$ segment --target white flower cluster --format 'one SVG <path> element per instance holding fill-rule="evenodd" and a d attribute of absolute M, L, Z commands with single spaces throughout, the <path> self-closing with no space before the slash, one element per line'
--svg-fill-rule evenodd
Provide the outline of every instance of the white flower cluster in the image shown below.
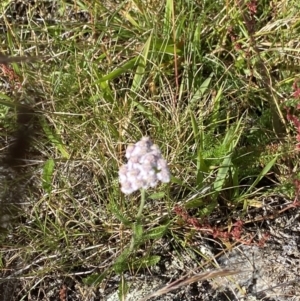
<path fill-rule="evenodd" d="M 125 194 L 130 194 L 135 191 L 141 189 L 141 188 L 146 189 L 150 187 L 155 187 L 159 181 L 166 183 L 170 181 L 170 173 L 165 159 L 163 159 L 161 152 L 158 146 L 152 143 L 151 139 L 148 137 L 143 137 L 140 141 L 133 145 L 129 145 L 126 151 L 126 158 L 128 159 L 128 163 L 122 166 L 119 171 L 119 181 L 121 184 L 121 191 Z"/>

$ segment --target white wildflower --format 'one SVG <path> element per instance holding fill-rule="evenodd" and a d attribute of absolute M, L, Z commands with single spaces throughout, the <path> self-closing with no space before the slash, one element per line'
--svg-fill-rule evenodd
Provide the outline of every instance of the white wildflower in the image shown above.
<path fill-rule="evenodd" d="M 130 194 L 135 191 L 141 189 L 141 188 L 146 189 L 150 187 L 155 187 L 158 183 L 160 181 L 167 184 L 170 180 L 170 173 L 167 164 L 166 160 L 162 156 L 161 151 L 157 145 L 152 143 L 151 139 L 148 137 L 143 137 L 140 141 L 133 145 L 129 145 L 126 151 L 125 155 L 128 161 L 125 165 L 122 166 L 119 171 L 119 181 L 121 184 L 121 191 L 126 194 Z"/>

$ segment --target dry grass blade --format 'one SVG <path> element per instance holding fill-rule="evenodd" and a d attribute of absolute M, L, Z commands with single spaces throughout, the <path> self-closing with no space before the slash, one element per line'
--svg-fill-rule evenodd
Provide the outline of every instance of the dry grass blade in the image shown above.
<path fill-rule="evenodd" d="M 187 275 L 167 285 L 161 289 L 148 295 L 138 301 L 145 301 L 150 299 L 151 298 L 160 296 L 170 292 L 179 288 L 186 285 L 189 285 L 195 282 L 214 278 L 219 277 L 234 275 L 242 272 L 241 270 L 231 269 L 221 269 L 217 270 L 209 271 L 198 274 L 191 276 Z"/>
<path fill-rule="evenodd" d="M 0 55 L 0 64 L 14 63 L 25 62 L 37 60 L 41 59 L 41 57 L 37 56 L 33 57 L 19 56 L 15 57 L 11 57 L 3 55 Z"/>

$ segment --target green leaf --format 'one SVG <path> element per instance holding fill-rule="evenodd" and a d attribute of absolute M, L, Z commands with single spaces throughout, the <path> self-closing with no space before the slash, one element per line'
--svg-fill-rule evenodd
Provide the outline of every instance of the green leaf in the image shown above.
<path fill-rule="evenodd" d="M 241 126 L 242 118 L 241 118 L 238 123 L 230 128 L 226 134 L 226 135 L 222 143 L 222 146 L 226 152 L 225 157 L 219 168 L 213 187 L 216 192 L 213 197 L 215 201 L 224 184 L 227 178 L 230 169 L 233 167 L 232 160 L 233 151 L 236 147 L 238 143 L 242 133 Z"/>
<path fill-rule="evenodd" d="M 215 191 L 218 192 L 220 192 L 223 186 L 230 167 L 232 166 L 231 161 L 231 155 L 228 155 L 223 161 L 220 168 L 219 169 L 213 186 Z"/>
<path fill-rule="evenodd" d="M 219 114 L 220 108 L 220 104 L 222 96 L 223 90 L 223 88 L 224 84 L 222 84 L 213 100 L 212 106 L 213 110 L 210 124 L 213 125 L 217 125 L 219 120 L 220 120 Z"/>
<path fill-rule="evenodd" d="M 193 111 L 191 110 L 189 110 L 189 112 L 191 120 L 192 127 L 195 141 L 197 141 L 199 138 L 199 127 L 198 122 L 197 122 Z"/>
<path fill-rule="evenodd" d="M 212 200 L 209 204 L 206 204 L 206 206 L 200 210 L 199 211 L 199 216 L 202 217 L 209 216 L 215 209 L 218 204 L 217 201 Z"/>
<path fill-rule="evenodd" d="M 48 159 L 45 163 L 43 168 L 43 172 L 42 179 L 43 180 L 42 184 L 43 190 L 44 188 L 46 192 L 50 193 L 52 189 L 52 178 L 55 165 L 55 163 L 53 159 Z"/>
<path fill-rule="evenodd" d="M 131 23 L 131 25 L 133 25 L 136 29 L 140 30 L 141 28 L 134 18 L 132 17 L 128 11 L 124 10 L 123 12 L 123 16 L 127 21 Z"/>
<path fill-rule="evenodd" d="M 176 54 L 181 55 L 183 54 L 183 50 L 181 45 L 178 43 L 177 43 L 175 48 L 174 45 L 175 47 L 174 43 L 167 43 L 168 41 L 160 39 L 156 37 L 155 41 L 152 44 L 154 52 L 155 51 L 161 53 L 171 55 L 173 58 L 173 56 L 176 50 Z"/>
<path fill-rule="evenodd" d="M 91 286 L 97 285 L 103 281 L 107 276 L 109 274 L 110 270 L 108 270 L 103 273 L 99 274 L 98 273 L 92 274 L 88 276 L 87 277 L 82 279 L 83 283 L 86 285 L 93 285 Z"/>
<path fill-rule="evenodd" d="M 134 240 L 137 244 L 142 238 L 143 234 L 143 229 L 142 225 L 137 222 L 133 226 L 133 230 Z"/>
<path fill-rule="evenodd" d="M 139 58 L 140 57 L 135 57 L 127 62 L 122 66 L 116 69 L 110 73 L 102 77 L 98 80 L 95 82 L 98 84 L 102 82 L 109 81 L 110 81 L 116 78 L 122 74 L 122 73 L 126 72 L 130 69 L 133 69 L 137 62 Z"/>
<path fill-rule="evenodd" d="M 48 139 L 59 151 L 64 158 L 69 159 L 70 157 L 69 153 L 68 153 L 63 144 L 57 135 L 52 130 L 47 123 L 46 120 L 42 120 L 42 127 Z"/>
<path fill-rule="evenodd" d="M 161 257 L 157 255 L 152 255 L 154 256 L 146 256 L 142 258 L 140 258 L 131 263 L 131 267 L 135 269 L 137 269 L 146 268 L 150 266 L 154 266 L 160 261 Z"/>
<path fill-rule="evenodd" d="M 118 205 L 113 201 L 111 201 L 110 204 L 110 210 L 113 212 L 117 219 L 125 225 L 127 226 L 131 226 L 132 224 L 132 222 L 127 219 L 124 215 L 119 209 Z"/>
<path fill-rule="evenodd" d="M 152 239 L 159 239 L 164 236 L 164 235 L 168 229 L 169 225 L 169 224 L 166 225 L 158 226 L 144 233 L 143 239 L 144 241 Z"/>
<path fill-rule="evenodd" d="M 174 13 L 174 7 L 173 0 L 166 0 L 165 11 L 165 13 L 163 21 L 163 33 L 166 37 L 170 35 L 172 27 L 172 17 Z"/>
<path fill-rule="evenodd" d="M 110 85 L 109 87 L 108 81 L 103 81 L 99 83 L 100 88 L 102 93 L 103 93 L 103 98 L 108 102 L 112 103 L 114 102 L 114 98 L 113 93 L 111 90 Z"/>
<path fill-rule="evenodd" d="M 136 95 L 141 88 L 141 86 L 145 73 L 147 63 L 149 54 L 149 52 L 152 40 L 152 35 L 150 35 L 144 46 L 143 50 L 140 54 L 137 61 L 137 67 L 136 72 L 134 76 L 133 81 L 131 88 L 132 96 L 132 100 L 133 106 L 137 108 L 140 112 L 146 115 L 152 123 L 158 127 L 160 127 L 161 123 L 159 119 L 154 116 L 152 111 L 147 107 L 140 102 L 136 100 Z"/>
<path fill-rule="evenodd" d="M 113 265 L 113 270 L 114 268 L 115 273 L 120 274 L 127 270 L 128 270 L 129 266 L 128 265 L 128 258 L 130 254 L 130 250 L 131 249 L 127 248 L 126 249 L 125 248 L 119 257 L 118 257 Z"/>
<path fill-rule="evenodd" d="M 203 207 L 205 203 L 204 203 L 202 198 L 198 198 L 187 202 L 185 206 L 186 209 L 192 209 L 196 208 Z"/>
<path fill-rule="evenodd" d="M 136 92 L 140 89 L 143 77 L 144 77 L 145 71 L 149 53 L 149 51 L 152 39 L 152 35 L 150 35 L 144 46 L 143 50 L 139 56 L 137 62 L 137 67 L 135 75 L 133 79 L 133 82 L 131 87 L 131 91 Z"/>
<path fill-rule="evenodd" d="M 134 105 L 139 111 L 147 116 L 152 123 L 158 127 L 161 127 L 161 123 L 158 118 L 156 118 L 150 110 L 145 106 L 139 102 L 135 100 L 132 101 Z"/>
<path fill-rule="evenodd" d="M 17 105 L 13 103 L 10 97 L 5 94 L 1 93 L 0 94 L 0 98 L 3 99 L 7 100 L 8 101 L 4 101 L 0 100 L 0 104 L 3 105 L 7 106 L 11 108 L 15 108 L 16 106 Z"/>
<path fill-rule="evenodd" d="M 157 192 L 159 193 L 154 193 L 148 196 L 149 199 L 154 200 L 159 200 L 163 198 L 164 196 L 165 198 L 165 193 L 163 192 Z"/>
<path fill-rule="evenodd" d="M 208 172 L 208 168 L 206 164 L 205 163 L 203 156 L 204 144 L 204 134 L 202 128 L 202 124 L 199 125 L 195 118 L 194 114 L 190 109 L 190 114 L 193 131 L 194 135 L 194 139 L 197 143 L 198 144 L 197 151 L 197 173 L 196 177 L 197 181 L 197 187 L 198 189 L 202 187 L 203 183 L 203 175 Z"/>
<path fill-rule="evenodd" d="M 114 262 L 113 268 L 115 272 L 115 273 L 120 275 L 121 274 L 129 269 L 128 262 L 129 261 L 122 260 L 124 261 L 119 261 L 115 263 Z"/>
<path fill-rule="evenodd" d="M 208 89 L 213 76 L 213 74 L 209 74 L 211 75 L 206 79 L 205 80 L 201 85 L 196 91 L 192 97 L 190 101 L 190 104 L 192 107 L 200 101 L 207 89 Z"/>
<path fill-rule="evenodd" d="M 274 165 L 276 162 L 278 156 L 277 156 L 274 158 L 269 162 L 266 165 L 260 173 L 252 184 L 248 189 L 246 193 L 246 194 L 250 192 L 259 182 L 262 178 L 266 176 L 266 175 L 269 171 Z"/>

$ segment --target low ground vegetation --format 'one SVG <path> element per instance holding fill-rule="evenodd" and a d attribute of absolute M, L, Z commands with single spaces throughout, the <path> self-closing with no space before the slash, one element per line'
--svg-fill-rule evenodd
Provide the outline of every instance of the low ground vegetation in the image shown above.
<path fill-rule="evenodd" d="M 1 51 L 3 55 L 27 57 L 27 61 L 0 62 L 1 81 L 0 102 L 2 164 L 1 173 L 0 297 L 5 300 L 54 300 L 103 300 L 115 292 L 122 301 L 131 291 L 130 284 L 143 276 L 166 275 L 165 283 L 178 279 L 194 268 L 199 273 L 213 267 L 232 268 L 218 265 L 217 258 L 240 246 L 263 248 L 274 234 L 262 224 L 285 217 L 295 218 L 299 209 L 300 178 L 298 171 L 300 137 L 299 8 L 298 1 L 257 1 L 253 0 L 201 1 L 196 0 L 136 1 L 35 1 L 7 0 L 0 3 Z M 169 166 L 170 182 L 126 194 L 122 193 L 119 181 L 119 170 L 126 161 L 125 150 L 143 137 L 149 137 L 159 148 Z M 167 268 L 168 261 L 187 263 L 173 273 Z M 181 300 L 200 300 L 201 289 L 195 296 L 180 295 Z M 294 296 L 285 296 L 286 300 L 298 300 L 300 290 L 294 289 Z M 23 160 L 16 165 L 11 156 L 12 150 L 15 157 L 22 154 Z M 203 241 L 212 249 L 208 253 L 199 247 Z M 295 238 L 299 227 L 288 234 Z M 193 283 L 183 279 L 184 285 Z M 234 293 L 229 299 L 239 298 Z"/>

